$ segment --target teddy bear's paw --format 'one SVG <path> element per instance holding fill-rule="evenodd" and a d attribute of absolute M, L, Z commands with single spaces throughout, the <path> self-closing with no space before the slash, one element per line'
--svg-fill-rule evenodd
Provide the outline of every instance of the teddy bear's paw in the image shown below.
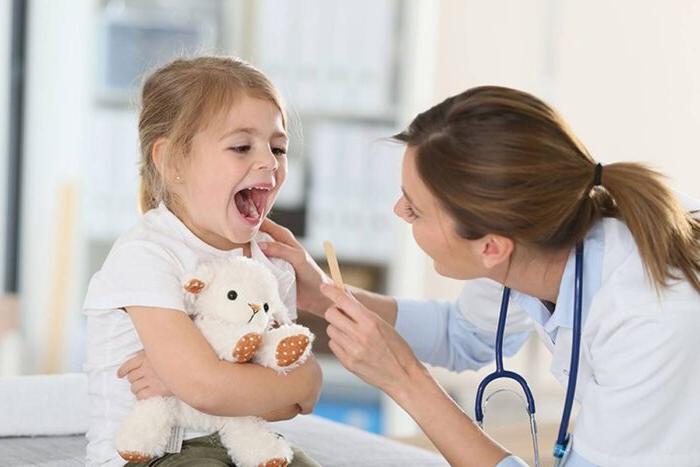
<path fill-rule="evenodd" d="M 173 417 L 176 402 L 174 398 L 158 397 L 153 397 L 143 400 L 137 401 L 129 413 L 122 422 L 114 437 L 114 446 L 121 457 L 128 461 L 143 463 L 151 459 L 163 455 L 171 433 L 171 429 L 175 421 Z"/>
<path fill-rule="evenodd" d="M 298 361 L 304 354 L 310 342 L 309 337 L 305 335 L 295 335 L 284 338 L 280 341 L 277 347 L 275 356 L 278 367 L 286 367 Z"/>
<path fill-rule="evenodd" d="M 288 463 L 287 459 L 281 458 L 275 458 L 260 464 L 259 463 L 259 467 L 287 467 Z"/>
<path fill-rule="evenodd" d="M 147 463 L 154 457 L 149 455 L 141 453 L 128 451 L 118 451 L 119 455 L 128 462 L 141 463 Z"/>
<path fill-rule="evenodd" d="M 255 353 L 262 343 L 262 336 L 257 333 L 248 333 L 241 338 L 236 345 L 232 353 L 234 360 L 238 363 L 242 363 L 249 362 L 253 357 Z"/>

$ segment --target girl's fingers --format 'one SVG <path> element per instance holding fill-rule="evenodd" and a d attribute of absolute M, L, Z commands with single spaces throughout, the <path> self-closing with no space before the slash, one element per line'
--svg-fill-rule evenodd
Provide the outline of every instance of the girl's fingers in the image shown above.
<path fill-rule="evenodd" d="M 143 388 L 137 392 L 134 393 L 136 397 L 138 400 L 142 400 L 147 399 L 156 395 L 151 389 L 149 386 Z"/>
<path fill-rule="evenodd" d="M 118 378 L 122 378 L 130 372 L 142 366 L 142 364 L 145 357 L 145 351 L 140 351 L 135 356 L 128 360 L 119 367 L 117 374 Z"/>
<path fill-rule="evenodd" d="M 143 378 L 144 378 L 145 374 L 142 367 L 140 367 L 136 369 L 131 371 L 127 374 L 128 382 L 133 383 Z"/>
<path fill-rule="evenodd" d="M 136 395 L 141 391 L 149 387 L 149 385 L 145 378 L 141 378 L 132 383 L 131 382 L 130 388 L 131 392 Z"/>

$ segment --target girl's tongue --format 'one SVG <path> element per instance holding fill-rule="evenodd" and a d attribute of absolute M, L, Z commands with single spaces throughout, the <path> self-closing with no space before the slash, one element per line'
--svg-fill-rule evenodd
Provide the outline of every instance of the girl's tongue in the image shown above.
<path fill-rule="evenodd" d="M 267 193 L 263 190 L 253 188 L 251 189 L 244 189 L 236 193 L 234 197 L 236 207 L 243 218 L 251 224 L 257 224 L 261 218 L 264 205 L 264 201 Z"/>

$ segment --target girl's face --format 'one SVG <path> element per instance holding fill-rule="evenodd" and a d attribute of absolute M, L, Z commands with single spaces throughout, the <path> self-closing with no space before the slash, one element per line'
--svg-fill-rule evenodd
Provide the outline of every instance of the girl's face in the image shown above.
<path fill-rule="evenodd" d="M 269 212 L 286 176 L 288 139 L 280 112 L 273 102 L 244 95 L 233 104 L 223 117 L 213 122 L 194 136 L 188 161 L 178 175 L 174 190 L 180 207 L 178 214 L 186 225 L 205 242 L 217 248 L 226 250 L 239 247 L 249 242 L 257 232 L 264 218 Z"/>
<path fill-rule="evenodd" d="M 486 270 L 482 262 L 484 240 L 468 240 L 461 237 L 456 233 L 456 226 L 450 215 L 444 210 L 435 196 L 431 193 L 418 174 L 415 162 L 415 148 L 408 146 L 405 152 L 402 168 L 402 188 L 403 194 L 394 207 L 395 214 L 411 225 L 414 238 L 421 249 L 433 259 L 435 271 L 444 276 L 463 280 L 486 276 Z"/>

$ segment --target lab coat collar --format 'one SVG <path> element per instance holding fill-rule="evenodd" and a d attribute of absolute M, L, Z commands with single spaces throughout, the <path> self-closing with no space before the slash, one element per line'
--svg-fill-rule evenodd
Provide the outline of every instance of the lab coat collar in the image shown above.
<path fill-rule="evenodd" d="M 573 328 L 575 268 L 575 248 L 573 248 L 569 255 L 562 278 L 554 312 L 550 313 L 539 299 L 513 290 L 513 299 L 524 308 L 535 322 L 542 326 L 544 330 L 549 336 L 552 342 L 556 341 L 559 328 Z M 583 286 L 582 321 L 584 322 L 591 305 L 593 298 L 600 288 L 601 283 L 604 249 L 604 233 L 603 222 L 596 222 L 584 239 Z"/>

